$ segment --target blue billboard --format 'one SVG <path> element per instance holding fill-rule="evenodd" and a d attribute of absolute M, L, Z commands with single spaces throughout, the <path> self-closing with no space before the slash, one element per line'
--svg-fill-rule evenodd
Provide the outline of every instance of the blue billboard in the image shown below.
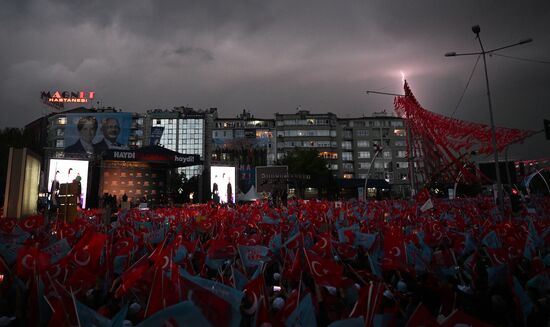
<path fill-rule="evenodd" d="M 101 154 L 108 150 L 123 149 L 128 149 L 128 142 L 130 133 L 132 118 L 132 113 L 74 113 L 76 114 L 66 114 L 67 122 L 64 133 L 65 152 L 70 153 L 78 153 Z"/>

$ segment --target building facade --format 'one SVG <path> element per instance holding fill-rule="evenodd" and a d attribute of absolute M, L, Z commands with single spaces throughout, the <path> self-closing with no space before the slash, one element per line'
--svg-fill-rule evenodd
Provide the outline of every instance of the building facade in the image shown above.
<path fill-rule="evenodd" d="M 212 165 L 231 166 L 235 166 L 237 170 L 238 186 L 242 192 L 246 193 L 255 182 L 255 167 L 260 166 L 272 165 L 275 163 L 276 151 L 274 144 L 274 119 L 267 119 L 255 118 L 250 112 L 244 111 L 235 118 L 218 118 L 214 121 L 214 125 L 212 131 Z"/>
<path fill-rule="evenodd" d="M 145 123 L 145 132 L 146 138 L 149 142 L 152 128 L 162 126 L 163 130 L 159 145 L 168 149 L 181 153 L 199 155 L 204 164 L 190 167 L 178 168 L 179 173 L 184 173 L 187 178 L 202 175 L 204 168 L 210 166 L 211 140 L 211 133 L 213 121 L 217 116 L 217 109 L 213 108 L 206 110 L 197 110 L 185 107 L 176 107 L 171 110 L 166 110 L 156 109 L 147 111 Z"/>

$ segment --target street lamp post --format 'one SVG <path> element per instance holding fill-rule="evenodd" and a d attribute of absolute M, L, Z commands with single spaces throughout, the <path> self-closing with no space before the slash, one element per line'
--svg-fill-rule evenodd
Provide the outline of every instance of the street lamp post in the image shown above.
<path fill-rule="evenodd" d="M 368 193 L 367 184 L 370 173 L 371 170 L 374 164 L 374 162 L 377 157 L 382 150 L 382 147 L 379 145 L 375 145 L 375 148 L 376 150 L 370 165 L 367 171 L 367 173 L 365 177 L 364 191 L 365 197 L 365 202 L 367 201 L 367 197 Z"/>
<path fill-rule="evenodd" d="M 498 205 L 501 212 L 504 210 L 504 204 L 503 191 L 500 173 L 497 146 L 495 125 L 494 122 L 492 105 L 486 59 L 486 54 L 495 52 L 496 51 L 531 42 L 533 39 L 525 39 L 513 44 L 485 51 L 479 35 L 480 31 L 480 26 L 475 24 L 472 29 L 479 43 L 482 52 L 468 53 L 463 53 L 449 52 L 444 55 L 448 57 L 455 56 L 478 55 L 482 55 L 484 64 L 485 77 L 489 109 L 491 132 L 492 145 L 494 153 L 495 170 L 497 182 L 497 196 L 499 200 Z"/>

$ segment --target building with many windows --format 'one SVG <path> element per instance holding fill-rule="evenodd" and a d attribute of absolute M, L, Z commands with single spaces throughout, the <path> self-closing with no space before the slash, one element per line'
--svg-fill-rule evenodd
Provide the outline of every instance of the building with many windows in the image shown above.
<path fill-rule="evenodd" d="M 410 192 L 409 169 L 409 162 L 407 158 L 407 134 L 402 119 L 382 112 L 369 117 L 338 119 L 339 128 L 338 139 L 340 147 L 338 177 L 346 179 L 366 179 L 383 180 L 392 185 L 392 191 L 397 194 L 403 195 Z"/>
<path fill-rule="evenodd" d="M 200 164 L 176 168 L 188 178 L 195 176 L 207 176 L 201 181 L 203 197 L 208 197 L 208 173 L 211 166 L 235 166 L 237 170 L 237 187 L 244 193 L 255 183 L 255 167 L 273 165 L 294 148 L 308 148 L 317 150 L 322 157 L 326 159 L 334 177 L 357 190 L 363 187 L 365 179 L 388 182 L 395 194 L 405 196 L 410 192 L 410 165 L 407 155 L 407 133 L 402 119 L 382 112 L 368 117 L 340 118 L 332 112 L 319 114 L 300 109 L 294 113 L 276 113 L 274 119 L 257 118 L 245 110 L 235 118 L 219 118 L 217 109 L 199 110 L 183 107 L 177 107 L 170 110 L 153 109 L 144 114 L 124 113 L 112 108 L 92 109 L 80 108 L 47 116 L 47 142 L 45 158 L 88 160 L 91 164 L 104 156 L 88 151 L 66 151 L 75 148 L 78 138 L 78 119 L 93 115 L 96 119 L 96 134 L 93 142 L 99 144 L 109 119 L 116 118 L 119 130 L 120 150 L 131 150 L 149 146 L 155 136 L 160 147 L 180 154 L 197 155 L 200 159 Z M 113 150 L 112 143 L 108 149 Z"/>
<path fill-rule="evenodd" d="M 213 121 L 217 115 L 217 109 L 213 108 L 206 110 L 197 110 L 185 107 L 176 107 L 171 110 L 156 109 L 147 111 L 145 127 L 146 135 L 147 139 L 150 139 L 151 129 L 155 127 L 163 127 L 163 130 L 159 145 L 170 150 L 185 154 L 192 154 L 199 155 L 204 164 L 182 168 L 178 168 L 179 173 L 184 173 L 187 178 L 203 174 L 204 167 L 210 167 L 211 139 L 211 133 Z"/>
<path fill-rule="evenodd" d="M 243 192 L 247 192 L 255 182 L 255 167 L 260 166 L 273 165 L 275 162 L 275 156 L 276 150 L 274 146 L 274 119 L 267 119 L 255 118 L 250 112 L 244 111 L 235 118 L 217 118 L 214 122 L 212 130 L 212 165 L 235 166 L 238 174 L 238 187 Z"/>
<path fill-rule="evenodd" d="M 276 148 L 276 158 L 281 159 L 290 151 L 294 148 L 310 148 L 319 150 L 319 155 L 327 160 L 330 169 L 336 177 L 338 174 L 339 168 L 338 161 L 339 157 L 338 134 L 338 120 L 336 115 L 332 113 L 320 114 L 313 114 L 306 110 L 300 110 L 296 113 L 292 114 L 285 114 L 275 113 L 275 120 Z"/>

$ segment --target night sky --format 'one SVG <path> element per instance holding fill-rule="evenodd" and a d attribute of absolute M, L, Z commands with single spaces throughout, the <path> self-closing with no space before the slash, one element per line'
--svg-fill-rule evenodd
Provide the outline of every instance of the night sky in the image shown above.
<path fill-rule="evenodd" d="M 21 127 L 52 110 L 40 103 L 40 91 L 69 90 L 95 91 L 100 104 L 128 111 L 144 112 L 148 109 L 188 106 L 199 109 L 217 107 L 220 117 L 234 117 L 245 108 L 260 118 L 274 118 L 274 113 L 293 113 L 297 107 L 316 113 L 334 112 L 340 117 L 356 117 L 383 110 L 393 112 L 393 97 L 365 94 L 366 89 L 402 94 L 402 70 L 420 102 L 428 110 L 470 121 L 489 123 L 488 109 L 482 60 L 478 65 L 460 106 L 456 108 L 476 61 L 476 56 L 447 58 L 445 52 L 476 52 L 480 49 L 470 26 L 481 25 L 481 38 L 487 50 L 514 43 L 525 38 L 534 38 L 532 43 L 504 50 L 487 59 L 496 124 L 500 126 L 536 130 L 542 129 L 542 118 L 550 119 L 550 1 L 426 1 L 422 0 L 336 1 L 262 1 L 258 0 L 204 1 L 148 1 L 0 0 L 0 127 Z M 524 158 L 550 157 L 550 142 L 540 135 L 522 145 L 512 147 L 512 157 Z"/>

